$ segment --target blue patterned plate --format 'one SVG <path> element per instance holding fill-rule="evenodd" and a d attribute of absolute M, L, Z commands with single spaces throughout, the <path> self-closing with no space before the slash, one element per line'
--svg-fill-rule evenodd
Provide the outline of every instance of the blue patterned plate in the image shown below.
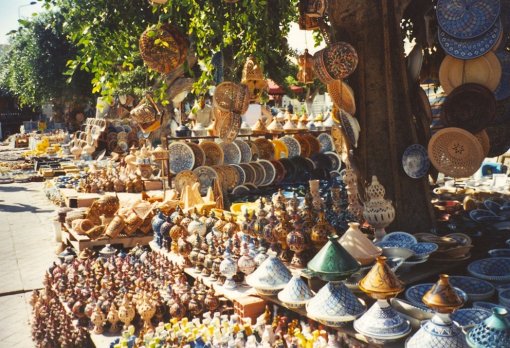
<path fill-rule="evenodd" d="M 234 140 L 234 142 L 239 148 L 241 152 L 241 163 L 246 163 L 251 161 L 252 159 L 252 152 L 251 148 L 249 144 L 241 140 L 237 139 L 238 140 Z"/>
<path fill-rule="evenodd" d="M 421 258 L 425 257 L 429 255 L 438 249 L 438 245 L 436 243 L 424 242 L 420 242 L 409 246 L 409 249 L 413 251 L 415 253 L 415 257 L 417 258 Z"/>
<path fill-rule="evenodd" d="M 464 291 L 468 296 L 471 301 L 479 301 L 488 299 L 494 294 L 495 290 L 494 286 L 490 283 L 486 281 L 477 278 L 465 276 L 450 276 L 449 278 L 450 284 Z"/>
<path fill-rule="evenodd" d="M 426 292 L 431 289 L 434 284 L 432 283 L 425 283 L 423 284 L 419 284 L 411 287 L 406 290 L 405 295 L 406 299 L 414 305 L 418 307 L 424 309 L 422 308 L 428 309 L 428 307 L 423 303 L 422 299 Z M 468 298 L 467 294 L 459 288 L 454 287 L 458 295 L 466 302 Z"/>
<path fill-rule="evenodd" d="M 500 249 L 493 249 L 488 251 L 489 256 L 492 257 L 510 257 L 510 249 L 508 248 L 504 248 Z"/>
<path fill-rule="evenodd" d="M 195 156 L 192 148 L 183 142 L 177 141 L 170 144 L 168 148 L 169 156 L 169 169 L 172 174 L 176 174 L 182 171 L 187 170 L 192 170 L 195 162 Z"/>
<path fill-rule="evenodd" d="M 232 164 L 231 166 L 238 172 L 239 176 L 239 181 L 237 184 L 238 186 L 244 184 L 246 181 L 246 174 L 243 168 L 240 166 L 236 164 Z"/>
<path fill-rule="evenodd" d="M 497 42 L 501 34 L 502 28 L 501 22 L 498 20 L 492 28 L 484 34 L 479 37 L 467 40 L 457 39 L 449 35 L 439 27 L 438 32 L 439 43 L 446 53 L 456 58 L 463 59 L 471 59 L 479 57 L 491 50 Z"/>
<path fill-rule="evenodd" d="M 490 316 L 491 316 L 492 312 L 488 310 L 481 308 L 465 308 L 457 310 L 451 314 L 451 319 L 463 328 L 469 328 L 476 325 L 484 320 Z"/>
<path fill-rule="evenodd" d="M 195 168 L 193 171 L 198 178 L 198 180 L 200 184 L 200 192 L 202 196 L 206 195 L 209 187 L 212 187 L 213 181 L 216 179 L 218 179 L 218 175 L 216 171 L 212 168 L 208 166 L 202 166 Z"/>
<path fill-rule="evenodd" d="M 383 242 L 393 242 L 398 244 L 398 246 L 402 247 L 407 248 L 414 244 L 418 242 L 416 238 L 412 235 L 406 232 L 391 232 L 383 237 Z"/>
<path fill-rule="evenodd" d="M 494 24 L 497 20 L 500 13 L 500 0 L 438 0 L 436 10 L 437 17 L 439 26 L 450 35 L 459 39 L 469 39 L 477 37 L 488 31 Z"/>
<path fill-rule="evenodd" d="M 490 302 L 478 301 L 473 303 L 473 307 L 476 308 L 480 308 L 485 309 L 489 311 L 493 311 L 491 310 L 496 307 L 507 309 L 507 308 L 499 304 L 494 303 Z"/>
<path fill-rule="evenodd" d="M 497 101 L 502 100 L 510 97 L 510 53 L 504 50 L 500 50 L 495 53 L 500 63 L 502 68 L 502 73 L 501 78 L 499 84 L 494 92 Z"/>
<path fill-rule="evenodd" d="M 403 168 L 406 173 L 409 177 L 417 179 L 425 176 L 428 172 L 430 165 L 428 157 L 427 151 L 422 145 L 418 144 L 414 144 L 406 148 L 402 157 L 402 162 Z"/>
<path fill-rule="evenodd" d="M 510 258 L 500 257 L 490 258 L 477 260 L 469 264 L 467 269 L 470 274 L 478 278 L 486 280 L 492 282 L 510 282 Z"/>
<path fill-rule="evenodd" d="M 227 164 L 237 164 L 241 163 L 242 154 L 240 149 L 238 145 L 234 142 L 222 142 L 218 144 L 221 148 L 223 150 L 224 156 L 224 163 Z"/>
<path fill-rule="evenodd" d="M 301 152 L 301 146 L 299 142 L 294 138 L 290 136 L 285 136 L 279 139 L 279 140 L 283 142 L 286 146 L 288 150 L 288 158 L 293 158 L 291 157 L 299 156 Z"/>
<path fill-rule="evenodd" d="M 322 133 L 318 135 L 317 140 L 319 141 L 322 153 L 328 152 L 334 150 L 333 139 L 331 135 L 327 133 Z"/>
<path fill-rule="evenodd" d="M 276 170 L 274 166 L 271 162 L 267 160 L 259 159 L 257 163 L 258 163 L 263 166 L 265 172 L 265 176 L 263 181 L 260 185 L 260 186 L 264 186 L 271 185 L 273 182 L 275 178 L 276 174 Z"/>

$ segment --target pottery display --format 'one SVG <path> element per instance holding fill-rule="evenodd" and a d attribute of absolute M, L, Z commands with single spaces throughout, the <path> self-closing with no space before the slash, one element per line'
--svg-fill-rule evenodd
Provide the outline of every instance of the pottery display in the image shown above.
<path fill-rule="evenodd" d="M 398 279 L 394 273 L 386 263 L 386 257 L 380 255 L 377 259 L 375 264 L 363 279 L 359 283 L 359 288 L 373 298 L 378 299 L 388 299 L 395 296 L 404 290 L 404 284 Z"/>
<path fill-rule="evenodd" d="M 408 335 L 411 331 L 411 327 L 409 321 L 405 319 L 385 301 L 376 301 L 362 317 L 354 321 L 354 329 L 361 334 L 376 340 L 377 341 L 393 341 L 398 340 Z"/>
<path fill-rule="evenodd" d="M 363 214 L 368 223 L 376 229 L 375 234 L 375 240 L 379 241 L 384 237 L 386 233 L 384 229 L 387 226 L 395 219 L 395 210 L 392 205 L 392 203 L 384 198 L 385 192 L 384 188 L 378 181 L 377 176 L 372 176 L 372 182 L 369 186 L 366 191 L 368 199 L 365 203 Z"/>
<path fill-rule="evenodd" d="M 457 310 L 451 314 L 451 319 L 460 326 L 466 331 L 470 329 L 474 326 L 480 323 L 490 316 L 491 316 L 491 311 L 485 309 L 479 308 L 462 308 Z"/>
<path fill-rule="evenodd" d="M 434 284 L 430 283 L 423 283 L 425 284 L 420 284 L 410 287 L 406 290 L 405 295 L 406 299 L 416 306 L 423 308 L 427 307 L 422 299 L 427 292 L 432 289 Z M 458 288 L 454 288 L 457 295 L 465 302 L 469 299 L 465 292 Z"/>
<path fill-rule="evenodd" d="M 479 348 L 484 347 L 503 347 L 510 346 L 510 325 L 506 318 L 508 313 L 506 309 L 500 308 L 494 308 L 491 316 L 475 326 L 469 331 L 466 337 L 468 345 L 471 347 L 475 347 Z"/>
<path fill-rule="evenodd" d="M 468 346 L 463 332 L 460 327 L 453 323 L 447 314 L 437 314 L 431 319 L 423 323 L 419 331 L 415 333 L 412 337 L 406 341 L 406 348 L 434 348 L 438 347 L 461 348 L 467 348 Z"/>
<path fill-rule="evenodd" d="M 288 307 L 291 308 L 298 308 L 304 306 L 313 296 L 313 294 L 306 283 L 300 276 L 294 275 L 284 288 L 278 294 L 278 299 Z"/>
<path fill-rule="evenodd" d="M 292 276 L 290 272 L 284 264 L 274 255 L 270 255 L 253 273 L 246 277 L 246 282 L 262 295 L 276 295 L 279 291 L 283 289 L 290 280 Z"/>
<path fill-rule="evenodd" d="M 350 254 L 358 261 L 363 265 L 368 265 L 372 263 L 377 256 L 381 255 L 382 250 L 374 245 L 367 237 L 367 236 L 363 234 L 359 228 L 359 223 L 350 222 L 349 225 L 349 229 L 340 237 L 339 242 L 345 249 Z"/>

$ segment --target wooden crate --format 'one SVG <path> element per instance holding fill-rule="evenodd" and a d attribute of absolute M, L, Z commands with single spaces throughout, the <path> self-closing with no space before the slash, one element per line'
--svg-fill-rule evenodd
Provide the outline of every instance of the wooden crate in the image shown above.
<path fill-rule="evenodd" d="M 129 236 L 121 234 L 116 238 L 108 238 L 91 240 L 88 236 L 79 234 L 67 226 L 66 225 L 66 230 L 62 231 L 62 241 L 66 244 L 70 244 L 78 253 L 87 248 L 102 247 L 107 244 L 116 245 L 122 245 L 123 248 L 132 248 L 138 244 L 143 245 L 148 245 L 153 239 L 153 234 L 145 235 L 139 235 Z"/>
<path fill-rule="evenodd" d="M 253 296 L 242 296 L 233 300 L 234 308 L 234 312 L 242 318 L 250 318 L 252 323 L 255 324 L 257 318 L 264 313 L 267 302 L 263 299 Z"/>

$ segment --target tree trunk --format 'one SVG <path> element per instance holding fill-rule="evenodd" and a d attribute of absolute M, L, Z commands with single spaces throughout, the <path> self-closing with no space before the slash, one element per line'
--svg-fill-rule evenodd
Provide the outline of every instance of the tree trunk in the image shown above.
<path fill-rule="evenodd" d="M 410 95 L 405 67 L 403 39 L 400 27 L 401 17 L 408 0 L 343 1 L 329 0 L 329 17 L 332 27 L 332 41 L 346 41 L 353 45 L 357 51 L 359 58 L 358 67 L 348 82 L 353 88 L 356 96 L 357 110 L 356 116 L 361 126 L 361 132 L 358 144 L 358 148 L 354 150 L 354 164 L 360 174 L 362 182 L 370 182 L 372 175 L 376 175 L 386 189 L 386 197 L 392 201 L 396 210 L 396 218 L 389 230 L 403 230 L 413 233 L 429 231 L 434 223 L 429 184 L 426 178 L 414 179 L 407 176 L 402 168 L 401 160 L 404 150 L 410 145 L 419 142 L 411 109 Z"/>

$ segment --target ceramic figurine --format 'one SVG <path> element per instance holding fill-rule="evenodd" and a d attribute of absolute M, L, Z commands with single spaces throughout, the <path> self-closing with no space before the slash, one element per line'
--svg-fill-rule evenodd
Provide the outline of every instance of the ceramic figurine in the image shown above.
<path fill-rule="evenodd" d="M 232 289 L 236 288 L 236 284 L 234 280 L 232 278 L 237 272 L 237 263 L 232 259 L 229 248 L 228 247 L 225 251 L 223 260 L 220 264 L 220 273 L 226 277 L 225 284 L 224 282 L 223 286 L 228 289 Z"/>
<path fill-rule="evenodd" d="M 106 319 L 99 305 L 100 304 L 97 304 L 90 318 L 92 323 L 94 324 L 93 331 L 93 333 L 98 334 L 102 334 L 103 332 L 103 327 L 105 323 Z"/>

